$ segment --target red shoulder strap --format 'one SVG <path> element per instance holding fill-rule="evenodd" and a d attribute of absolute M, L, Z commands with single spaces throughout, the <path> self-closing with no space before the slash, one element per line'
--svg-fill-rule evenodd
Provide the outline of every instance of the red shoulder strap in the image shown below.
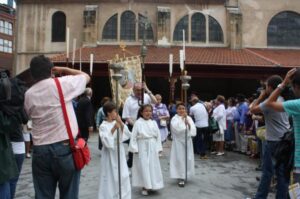
<path fill-rule="evenodd" d="M 56 82 L 56 88 L 57 86 L 59 96 L 62 109 L 65 123 L 66 127 L 70 142 L 71 147 L 75 145 L 73 136 L 72 134 L 70 125 L 69 120 L 67 113 L 66 107 L 63 94 L 60 82 L 59 82 L 58 78 L 54 78 L 55 84 Z"/>

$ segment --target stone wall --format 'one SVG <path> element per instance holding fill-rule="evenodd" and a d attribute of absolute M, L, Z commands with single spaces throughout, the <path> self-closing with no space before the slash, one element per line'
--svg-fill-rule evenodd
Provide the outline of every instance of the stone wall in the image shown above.
<path fill-rule="evenodd" d="M 18 0 L 17 3 L 17 40 L 16 51 L 17 55 L 16 60 L 16 73 L 20 73 L 27 68 L 30 60 L 34 55 L 43 54 L 50 56 L 60 53 L 64 53 L 66 49 L 66 42 L 51 42 L 51 22 L 53 13 L 60 11 L 64 12 L 67 17 L 66 23 L 70 30 L 70 53 L 72 50 L 73 37 L 77 39 L 77 47 L 85 45 L 118 45 L 121 43 L 119 36 L 117 41 L 111 42 L 102 41 L 102 36 L 103 28 L 107 20 L 115 14 L 118 14 L 118 28 L 120 26 L 120 18 L 122 13 L 127 10 L 134 12 L 137 18 L 139 13 L 144 15 L 147 10 L 147 15 L 151 22 L 154 35 L 153 45 L 162 44 L 159 42 L 165 36 L 170 45 L 181 45 L 181 42 L 173 42 L 173 34 L 176 24 L 183 16 L 188 15 L 190 19 L 194 13 L 199 12 L 204 14 L 207 19 L 210 16 L 214 17 L 222 27 L 224 38 L 224 44 L 197 43 L 188 41 L 185 45 L 194 46 L 209 47 L 213 46 L 230 47 L 234 49 L 249 47 L 253 47 L 262 48 L 267 47 L 267 26 L 273 16 L 282 11 L 294 11 L 300 13 L 300 1 L 292 0 L 228 0 L 226 5 L 224 0 L 217 0 L 211 1 L 201 0 L 171 1 L 174 3 L 168 3 L 168 0 L 137 1 L 129 0 L 115 0 L 111 1 L 103 0 L 70 0 L 66 1 L 56 0 Z M 83 14 L 86 5 L 97 5 L 97 16 L 96 23 L 94 28 L 84 28 L 84 23 Z M 165 23 L 168 27 L 163 34 L 157 25 L 157 14 L 159 7 L 163 7 L 169 10 L 169 22 Z M 141 45 L 137 38 L 136 41 L 127 43 L 127 45 Z M 189 34 L 191 34 L 191 27 L 189 27 Z M 118 35 L 120 35 L 120 29 L 118 29 Z M 137 29 L 135 34 L 138 35 Z"/>

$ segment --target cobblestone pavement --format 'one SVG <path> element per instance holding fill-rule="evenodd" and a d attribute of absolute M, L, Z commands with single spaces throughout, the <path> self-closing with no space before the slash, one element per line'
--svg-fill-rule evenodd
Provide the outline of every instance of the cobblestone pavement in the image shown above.
<path fill-rule="evenodd" d="M 169 153 L 171 142 L 164 143 L 163 157 L 161 157 L 161 165 L 163 173 L 165 186 L 164 189 L 158 191 L 145 198 L 167 199 L 192 199 L 196 198 L 203 199 L 216 199 L 220 198 L 225 199 L 244 199 L 253 196 L 256 190 L 258 183 L 255 178 L 261 174 L 255 171 L 256 161 L 250 159 L 246 156 L 235 153 L 227 152 L 224 157 L 210 156 L 208 160 L 200 160 L 198 156 L 195 159 L 195 176 L 187 182 L 185 188 L 179 188 L 174 180 L 169 178 Z M 97 148 L 98 144 L 97 134 L 95 133 L 88 142 L 92 153 L 92 162 L 82 171 L 79 198 L 82 199 L 97 199 L 100 165 L 100 152 Z M 16 194 L 16 199 L 30 199 L 34 198 L 34 194 L 31 171 L 31 159 L 26 159 L 24 163 L 21 175 L 18 184 Z M 140 188 L 132 188 L 132 199 L 139 199 L 144 198 L 140 193 Z M 275 198 L 274 194 L 270 194 L 269 198 Z M 58 192 L 56 198 L 60 198 Z"/>

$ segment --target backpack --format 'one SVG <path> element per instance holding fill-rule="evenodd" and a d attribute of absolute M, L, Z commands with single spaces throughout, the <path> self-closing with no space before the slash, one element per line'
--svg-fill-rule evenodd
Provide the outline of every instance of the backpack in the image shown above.
<path fill-rule="evenodd" d="M 17 78 L 9 78 L 7 74 L 7 71 L 2 71 L 0 70 L 0 111 L 1 111 L 8 116 L 17 114 L 21 110 L 23 109 L 24 99 L 24 95 L 26 90 L 25 83 Z"/>
<path fill-rule="evenodd" d="M 3 70 L 1 70 L 0 73 L 0 102 L 6 101 L 11 99 L 11 83 L 7 73 L 7 71 Z"/>

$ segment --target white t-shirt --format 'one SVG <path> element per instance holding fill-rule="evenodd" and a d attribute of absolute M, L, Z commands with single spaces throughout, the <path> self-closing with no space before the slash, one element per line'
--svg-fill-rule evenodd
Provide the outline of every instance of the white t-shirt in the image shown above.
<path fill-rule="evenodd" d="M 190 115 L 194 117 L 195 121 L 195 126 L 199 128 L 200 128 L 208 127 L 208 114 L 206 109 L 203 104 L 199 103 L 197 103 L 191 107 L 190 110 Z"/>
<path fill-rule="evenodd" d="M 122 118 L 125 119 L 130 118 L 135 121 L 137 118 L 138 111 L 140 107 L 138 103 L 138 98 L 137 98 L 134 96 L 130 95 L 126 100 L 124 104 L 122 115 Z M 144 104 L 151 104 L 151 99 L 149 95 L 148 94 L 144 94 Z"/>
<path fill-rule="evenodd" d="M 236 107 L 232 107 L 228 106 L 228 108 L 226 110 L 226 119 L 229 120 L 234 120 L 234 114 L 236 110 Z"/>

